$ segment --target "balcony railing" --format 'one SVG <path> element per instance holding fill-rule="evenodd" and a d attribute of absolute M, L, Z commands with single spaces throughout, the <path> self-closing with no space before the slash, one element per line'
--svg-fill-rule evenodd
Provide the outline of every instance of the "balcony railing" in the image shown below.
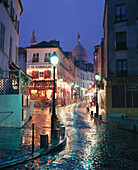
<path fill-rule="evenodd" d="M 0 95 L 7 94 L 29 94 L 29 84 L 31 80 L 32 79 L 28 77 L 24 75 L 23 76 L 20 70 L 1 70 L 0 73 Z"/>

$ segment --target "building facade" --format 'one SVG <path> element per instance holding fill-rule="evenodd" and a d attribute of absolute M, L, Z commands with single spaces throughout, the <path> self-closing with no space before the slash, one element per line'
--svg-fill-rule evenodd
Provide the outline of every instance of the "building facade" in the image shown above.
<path fill-rule="evenodd" d="M 3 70 L 8 70 L 9 68 L 9 64 L 14 63 L 17 65 L 18 63 L 18 45 L 20 26 L 20 16 L 23 10 L 22 4 L 20 0 L 2 0 L 4 1 L 0 1 L 0 64 L 1 62 L 0 69 Z"/>
<path fill-rule="evenodd" d="M 55 46 L 55 40 L 48 42 L 44 41 L 30 47 L 26 48 L 27 58 L 27 74 L 28 74 L 33 77 L 33 81 L 30 85 L 30 92 L 32 99 L 33 99 L 37 100 L 39 104 L 41 104 L 43 99 L 45 99 L 49 102 L 52 102 L 53 88 L 53 67 L 51 63 L 50 62 L 50 57 L 55 51 L 59 58 L 59 63 L 56 68 L 56 98 L 57 104 L 63 103 L 61 104 L 65 105 L 63 104 L 70 104 L 73 99 L 73 91 L 76 90 L 72 88 L 72 86 L 74 82 L 74 66 L 72 60 L 68 57 L 64 53 L 59 46 L 59 42 L 57 42 L 57 46 Z"/>
<path fill-rule="evenodd" d="M 19 47 L 18 50 L 18 65 L 23 71 L 24 72 L 26 73 L 26 52 L 24 48 L 23 47 Z"/>
<path fill-rule="evenodd" d="M 0 0 L 0 126 L 7 127 L 13 127 L 20 128 L 29 120 L 30 116 L 33 112 L 33 104 L 30 100 L 29 89 L 29 81 L 32 79 L 22 71 L 18 66 L 18 45 L 20 29 L 20 16 L 23 10 L 21 0 Z"/>
<path fill-rule="evenodd" d="M 102 55 L 101 44 L 98 48 L 98 52 L 94 54 L 102 60 L 98 62 L 97 66 L 95 62 L 95 66 L 101 77 L 103 79 L 102 82 L 104 86 L 104 91 L 106 95 L 105 100 L 105 107 L 107 116 L 119 117 L 126 116 L 138 116 L 138 102 L 137 104 L 138 96 L 138 66 L 137 68 L 138 62 L 138 0 L 106 0 L 105 5 L 103 25 L 104 29 L 104 46 L 103 55 L 104 56 L 100 57 L 101 53 Z"/>
<path fill-rule="evenodd" d="M 53 84 L 53 67 L 51 63 L 50 62 L 50 57 L 55 51 L 59 58 L 59 62 L 56 68 L 56 100 L 57 104 L 61 104 L 63 105 L 68 104 L 81 99 L 85 99 L 85 95 L 88 89 L 88 88 L 92 87 L 93 82 L 94 84 L 93 69 L 93 65 L 89 63 L 90 64 L 81 64 L 81 68 L 80 65 L 80 61 L 79 63 L 79 67 L 76 63 L 75 65 L 74 59 L 72 55 L 72 52 L 65 52 L 61 49 L 60 45 L 60 41 L 52 40 L 48 42 L 44 41 L 39 43 L 37 43 L 36 38 L 33 33 L 30 43 L 35 43 L 37 44 L 29 46 L 29 47 L 26 48 L 27 61 L 26 65 L 27 69 L 27 74 L 28 74 L 33 77 L 33 81 L 30 85 L 30 90 L 31 98 L 35 100 L 41 105 L 43 99 L 52 102 Z"/>

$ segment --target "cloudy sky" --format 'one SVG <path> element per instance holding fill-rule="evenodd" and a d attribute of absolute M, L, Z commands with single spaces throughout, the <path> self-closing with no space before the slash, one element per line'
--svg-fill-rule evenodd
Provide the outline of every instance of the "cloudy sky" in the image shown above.
<path fill-rule="evenodd" d="M 24 9 L 20 19 L 21 23 L 20 28 L 20 35 L 19 46 L 24 47 L 28 46 L 30 40 L 34 29 L 36 33 L 36 37 L 38 42 L 44 41 L 49 41 L 53 39 L 60 41 L 60 45 L 64 51 L 72 51 L 75 46 L 76 46 L 77 42 L 77 38 L 78 32 L 80 35 L 81 43 L 85 48 L 90 62 L 92 62 L 93 58 L 94 46 L 100 43 L 103 36 L 103 27 L 102 27 L 104 11 L 104 0 L 22 0 L 23 8 Z"/>

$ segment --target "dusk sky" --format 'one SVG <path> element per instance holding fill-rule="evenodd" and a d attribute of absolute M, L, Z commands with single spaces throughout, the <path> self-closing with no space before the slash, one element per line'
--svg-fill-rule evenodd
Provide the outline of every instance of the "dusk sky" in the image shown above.
<path fill-rule="evenodd" d="M 21 23 L 20 28 L 20 37 L 19 46 L 24 47 L 28 46 L 30 40 L 34 29 L 36 33 L 36 37 L 38 42 L 45 41 L 49 41 L 53 39 L 60 41 L 60 45 L 64 51 L 72 51 L 75 46 L 76 46 L 77 42 L 77 38 L 78 32 L 80 35 L 81 43 L 86 50 L 88 58 L 89 58 L 89 62 L 92 62 L 93 54 L 94 50 L 94 46 L 100 44 L 101 40 L 103 36 L 103 28 L 102 26 L 103 22 L 104 8 L 104 4 L 105 0 L 22 0 L 23 8 L 24 9 L 20 19 Z"/>

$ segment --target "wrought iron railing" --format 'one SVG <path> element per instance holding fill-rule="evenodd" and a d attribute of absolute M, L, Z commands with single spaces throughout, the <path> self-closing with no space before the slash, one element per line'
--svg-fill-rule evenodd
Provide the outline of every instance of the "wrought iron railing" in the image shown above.
<path fill-rule="evenodd" d="M 1 70 L 0 73 L 0 95 L 7 94 L 29 94 L 29 84 L 31 80 L 29 77 L 24 74 L 23 76 L 20 70 Z"/>
<path fill-rule="evenodd" d="M 0 78 L 0 94 L 19 94 L 19 79 L 15 78 L 10 79 L 6 78 Z"/>

